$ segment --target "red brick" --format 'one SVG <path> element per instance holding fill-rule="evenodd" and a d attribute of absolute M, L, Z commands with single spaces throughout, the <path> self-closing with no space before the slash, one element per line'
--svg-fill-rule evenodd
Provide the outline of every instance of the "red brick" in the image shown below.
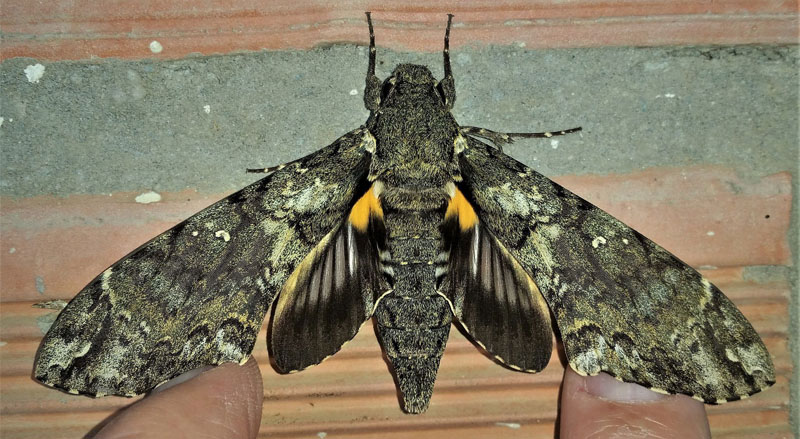
<path fill-rule="evenodd" d="M 198 3 L 185 0 L 170 2 L 115 2 L 113 9 L 101 0 L 45 3 L 14 0 L 4 2 L 0 23 L 3 29 L 2 58 L 26 56 L 44 59 L 85 59 L 94 57 L 147 58 L 179 58 L 191 53 L 213 54 L 246 50 L 304 48 L 335 42 L 367 43 L 362 2 L 260 2 L 253 0 L 222 1 Z M 692 1 L 596 2 L 588 0 L 556 3 L 540 1 L 468 2 L 444 6 L 422 2 L 397 3 L 384 0 L 369 3 L 374 15 L 380 45 L 402 49 L 440 51 L 445 13 L 454 13 L 459 26 L 452 39 L 453 48 L 468 44 L 500 44 L 523 43 L 528 47 L 585 47 L 633 45 L 644 46 L 683 44 L 794 44 L 797 40 L 796 2 L 784 0 L 701 2 Z M 158 40 L 166 49 L 159 55 L 152 54 L 147 47 L 151 40 Z"/>
<path fill-rule="evenodd" d="M 788 173 L 767 176 L 754 183 L 743 184 L 733 171 L 720 168 L 699 167 L 688 169 L 654 169 L 632 175 L 564 177 L 558 179 L 562 184 L 618 217 L 692 265 L 707 266 L 788 265 L 790 261 L 787 233 L 790 219 L 791 183 Z M 34 199 L 3 200 L 3 233 L 0 239 L 0 285 L 3 301 L 69 298 L 111 264 L 143 243 L 220 197 L 194 197 L 187 203 L 187 193 L 165 195 L 164 202 L 145 205 L 133 202 L 134 192 L 111 196 L 76 196 L 64 198 L 38 197 Z M 41 295 L 36 288 L 37 276 L 43 281 L 44 290 Z M 734 186 L 743 187 L 738 193 L 733 190 Z"/>
<path fill-rule="evenodd" d="M 383 360 L 371 326 L 367 325 L 340 353 L 318 366 L 298 374 L 278 375 L 268 364 L 263 329 L 259 337 L 254 355 L 261 365 L 265 395 L 261 433 L 262 437 L 312 437 L 321 430 L 342 437 L 374 437 L 380 432 L 398 438 L 412 433 L 419 438 L 433 437 L 444 432 L 463 432 L 465 438 L 477 438 L 492 432 L 498 422 L 519 422 L 530 437 L 551 437 L 556 417 L 558 389 L 563 370 L 557 355 L 553 355 L 550 365 L 540 374 L 523 374 L 499 367 L 483 355 L 457 331 L 453 331 L 442 364 L 430 411 L 424 416 L 408 416 L 399 412 L 394 384 Z M 30 371 L 36 339 L 0 346 L 3 368 L 0 377 L 0 412 L 4 416 L 3 431 L 15 437 L 75 437 L 87 431 L 115 410 L 136 400 L 112 397 L 96 399 L 63 394 L 31 381 Z M 788 384 L 791 366 L 784 327 L 782 334 L 763 338 L 776 363 L 778 385 L 749 399 L 733 404 L 707 407 L 714 433 L 750 432 L 758 421 L 758 431 L 782 432 L 786 429 Z M 3 306 L 4 319 L 11 315 L 29 322 L 22 326 L 35 327 L 34 318 L 53 311 L 30 308 L 30 302 Z M 786 321 L 784 306 L 773 308 L 772 320 Z M 44 414 L 49 422 L 36 422 Z"/>

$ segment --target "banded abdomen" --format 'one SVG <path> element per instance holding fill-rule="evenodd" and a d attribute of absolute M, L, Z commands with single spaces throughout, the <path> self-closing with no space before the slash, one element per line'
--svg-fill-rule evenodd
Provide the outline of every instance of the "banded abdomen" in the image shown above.
<path fill-rule="evenodd" d="M 427 409 L 441 358 L 447 341 L 452 320 L 452 313 L 447 300 L 436 292 L 436 262 L 442 247 L 439 228 L 444 218 L 444 205 L 439 209 L 395 209 L 385 206 L 384 215 L 390 256 L 384 253 L 383 269 L 390 273 L 393 279 L 393 289 L 381 299 L 375 312 L 378 336 L 394 370 L 406 411 L 412 413 L 421 413 Z"/>

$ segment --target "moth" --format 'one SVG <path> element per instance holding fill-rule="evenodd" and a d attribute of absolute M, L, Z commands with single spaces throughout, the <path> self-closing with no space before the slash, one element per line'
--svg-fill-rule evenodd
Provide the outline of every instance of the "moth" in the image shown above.
<path fill-rule="evenodd" d="M 569 367 L 582 375 L 609 374 L 623 381 L 637 383 L 659 392 L 685 394 L 710 404 L 736 400 L 763 390 L 775 382 L 773 364 L 764 345 L 748 321 L 718 289 L 688 265 L 620 221 L 502 152 L 502 145 L 522 137 L 551 137 L 581 130 L 537 133 L 502 133 L 458 124 L 451 113 L 456 94 L 449 56 L 449 35 L 453 16 L 449 14 L 443 49 L 444 78 L 437 81 L 427 67 L 402 63 L 383 82 L 375 75 L 376 50 L 372 22 L 367 12 L 370 41 L 364 103 L 370 114 L 366 123 L 322 149 L 296 161 L 260 171 L 268 175 L 152 239 L 98 275 L 66 306 L 42 341 L 33 370 L 37 381 L 78 395 L 139 395 L 182 373 L 204 365 L 247 361 L 268 308 L 273 310 L 268 345 L 277 370 L 293 373 L 317 364 L 336 353 L 373 316 L 378 338 L 394 373 L 405 412 L 422 413 L 427 409 L 452 322 L 457 324 L 493 359 L 511 369 L 533 373 L 544 369 L 551 355 L 553 330 L 561 338 Z"/>

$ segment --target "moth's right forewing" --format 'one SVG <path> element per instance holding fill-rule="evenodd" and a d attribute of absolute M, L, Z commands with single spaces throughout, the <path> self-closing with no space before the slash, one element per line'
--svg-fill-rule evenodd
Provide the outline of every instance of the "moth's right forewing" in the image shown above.
<path fill-rule="evenodd" d="M 367 172 L 368 158 L 362 146 L 362 130 L 357 130 L 344 136 L 329 146 L 283 168 L 202 211 L 155 238 L 105 270 L 77 295 L 60 314 L 42 342 L 34 368 L 34 376 L 43 383 L 74 393 L 128 395 L 140 394 L 182 373 L 203 365 L 245 361 L 252 349 L 266 311 L 288 277 L 314 246 L 327 234 L 341 224 Z"/>
<path fill-rule="evenodd" d="M 661 392 L 686 394 L 709 403 L 717 403 L 744 398 L 775 383 L 775 372 L 770 356 L 755 330 L 736 307 L 712 284 L 676 257 L 610 215 L 510 157 L 472 138 L 461 160 L 464 185 L 480 219 L 533 278 L 555 317 L 570 366 L 579 373 L 591 376 L 603 371 L 627 382 L 635 382 Z"/>

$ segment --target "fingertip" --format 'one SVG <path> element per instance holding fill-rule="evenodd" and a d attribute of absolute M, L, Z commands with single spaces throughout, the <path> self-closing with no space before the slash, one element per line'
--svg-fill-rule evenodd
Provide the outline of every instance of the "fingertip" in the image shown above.
<path fill-rule="evenodd" d="M 209 370 L 196 370 L 180 376 L 163 385 L 155 392 L 126 409 L 108 423 L 95 437 L 100 438 L 144 437 L 239 438 L 256 438 L 260 424 L 263 391 L 261 375 L 256 361 L 251 357 L 243 366 L 232 363 L 227 363 Z"/>
<path fill-rule="evenodd" d="M 683 395 L 665 395 L 657 393 L 636 384 L 621 382 L 604 373 L 593 377 L 582 377 L 567 367 L 562 385 L 560 412 L 560 437 L 565 438 L 657 437 L 677 437 L 710 438 L 710 432 L 704 405 L 698 401 Z"/>

